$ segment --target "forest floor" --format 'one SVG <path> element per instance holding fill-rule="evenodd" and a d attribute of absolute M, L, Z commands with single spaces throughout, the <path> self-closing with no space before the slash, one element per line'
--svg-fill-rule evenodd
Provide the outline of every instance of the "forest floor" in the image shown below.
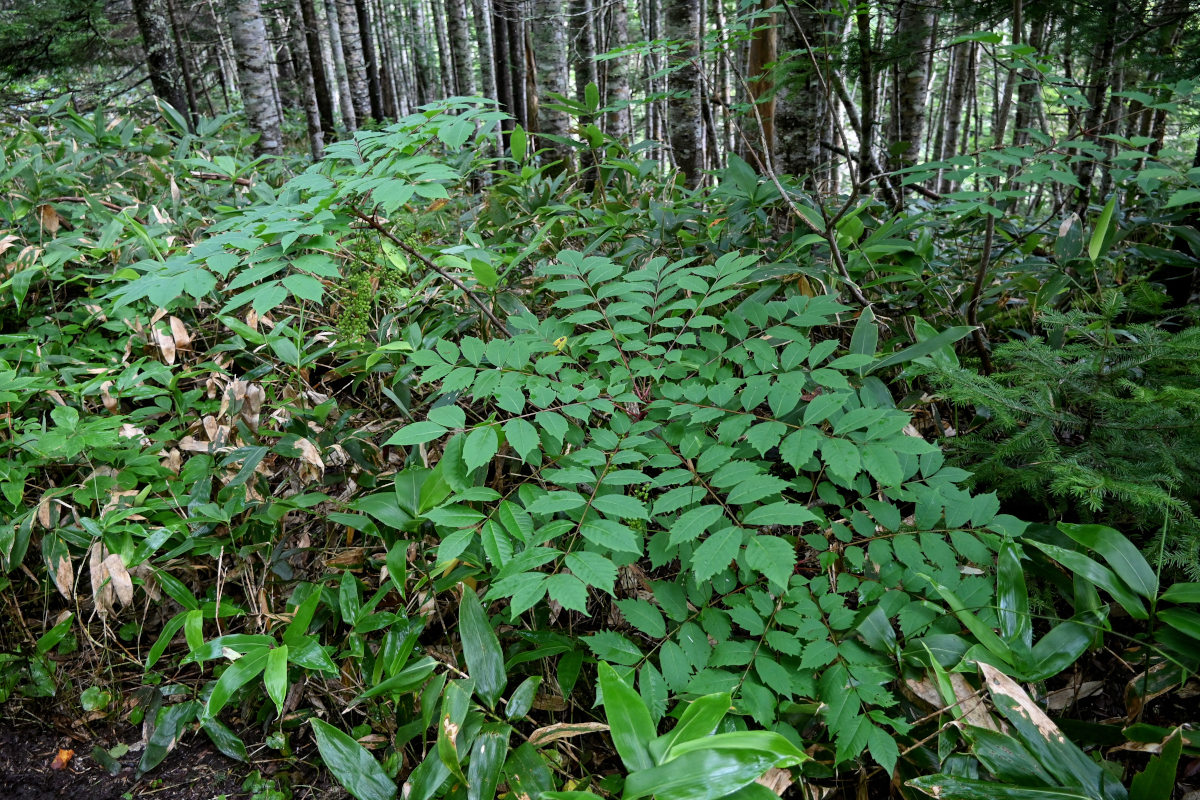
<path fill-rule="evenodd" d="M 140 730 L 130 725 L 96 729 L 49 728 L 33 720 L 0 717 L 0 800 L 49 800 L 53 798 L 71 798 L 75 800 L 134 800 L 141 797 L 156 800 L 210 800 L 244 798 L 251 800 L 342 800 L 349 795 L 315 770 L 304 771 L 303 765 L 274 758 L 241 763 L 223 756 L 202 736 L 188 736 L 148 776 L 137 777 Z M 115 760 L 121 768 L 113 775 L 90 755 L 95 746 L 110 749 L 122 744 L 130 745 L 127 753 Z M 282 766 L 292 771 L 273 775 L 274 769 Z"/>

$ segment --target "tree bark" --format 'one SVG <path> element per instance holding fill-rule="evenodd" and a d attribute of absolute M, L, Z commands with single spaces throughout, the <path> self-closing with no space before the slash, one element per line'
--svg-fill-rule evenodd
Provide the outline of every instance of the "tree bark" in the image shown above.
<path fill-rule="evenodd" d="M 952 47 L 950 73 L 947 78 L 950 83 L 949 94 L 944 114 L 944 121 L 945 130 L 943 146 L 938 156 L 941 160 L 948 160 L 959 153 L 962 125 L 969 87 L 974 81 L 974 54 L 975 42 L 962 42 Z M 944 193 L 952 191 L 956 183 L 944 175 L 940 179 L 938 191 Z"/>
<path fill-rule="evenodd" d="M 332 62 L 337 79 L 339 107 L 341 111 L 343 123 L 349 133 L 357 130 L 359 120 L 356 114 L 351 92 L 342 39 L 339 14 L 337 10 L 338 0 L 326 0 L 326 14 L 329 28 Z"/>
<path fill-rule="evenodd" d="M 281 115 L 272 81 L 271 60 L 267 45 L 267 34 L 259 0 L 228 0 L 228 16 L 232 43 L 236 55 L 238 82 L 250 129 L 260 136 L 254 147 L 257 153 L 282 154 L 282 141 L 280 133 Z"/>
<path fill-rule="evenodd" d="M 432 50 L 428 35 L 428 28 L 423 0 L 410 0 L 409 34 L 413 57 L 416 86 L 416 96 L 418 105 L 423 105 L 431 101 L 435 93 L 430 58 Z"/>
<path fill-rule="evenodd" d="M 534 0 L 532 7 L 531 32 L 532 49 L 536 77 L 537 131 L 544 137 L 539 146 L 552 150 L 552 158 L 560 163 L 560 169 L 569 169 L 571 149 L 564 141 L 568 133 L 568 119 L 565 113 L 552 107 L 552 93 L 566 97 L 568 68 L 566 44 L 566 30 L 562 0 Z"/>
<path fill-rule="evenodd" d="M 330 91 L 326 64 L 321 44 L 321 31 L 313 0 L 296 0 L 300 23 L 303 27 L 303 31 L 321 127 L 325 133 L 332 134 L 335 129 L 332 97 Z"/>
<path fill-rule="evenodd" d="M 499 99 L 495 66 L 496 56 L 493 40 L 491 18 L 491 2 L 487 0 L 472 0 L 472 10 L 479 56 L 478 60 L 480 68 L 480 93 L 487 98 Z"/>
<path fill-rule="evenodd" d="M 822 72 L 828 72 L 829 61 L 825 14 L 829 7 L 828 0 L 801 1 L 790 4 L 791 12 L 782 23 L 782 50 L 786 53 L 776 112 L 778 166 L 780 171 L 803 178 L 809 190 L 815 190 L 819 182 L 817 174 L 829 159 L 821 146 L 822 134 L 830 127 L 829 120 L 831 113 L 828 80 L 822 80 Z"/>
<path fill-rule="evenodd" d="M 168 8 L 165 0 L 134 0 L 133 5 L 150 79 L 155 95 L 187 117 L 189 106 L 184 80 L 180 66 L 172 33 L 172 27 Z"/>
<path fill-rule="evenodd" d="M 675 164 L 684 175 L 687 188 L 699 187 L 702 176 L 703 163 L 700 95 L 699 46 L 699 0 L 667 0 L 664 10 L 664 34 L 675 46 L 667 62 L 671 70 L 667 84 L 671 92 L 667 105 L 669 139 Z"/>
<path fill-rule="evenodd" d="M 454 71 L 453 56 L 447 29 L 446 18 L 446 0 L 430 0 L 435 33 L 437 38 L 438 58 L 442 88 L 439 97 L 445 97 L 458 94 L 457 85 L 457 77 Z"/>
<path fill-rule="evenodd" d="M 360 29 L 354 0 L 333 0 L 337 8 L 337 13 L 340 30 L 343 54 L 351 100 L 357 125 L 362 126 L 372 115 L 372 108 L 369 85 L 363 48 L 363 37 Z"/>
<path fill-rule="evenodd" d="M 632 128 L 632 110 L 630 106 L 631 95 L 629 77 L 630 56 L 622 55 L 605 61 L 605 74 L 606 104 L 614 108 L 606 114 L 605 122 L 608 134 L 618 139 L 625 139 L 630 135 Z M 602 47 L 608 52 L 627 46 L 629 42 L 628 19 L 628 0 L 614 0 L 609 7 L 607 38 Z"/>
<path fill-rule="evenodd" d="M 474 77 L 473 58 L 470 45 L 470 31 L 465 0 L 446 0 L 446 17 L 448 36 L 450 42 L 453 67 L 455 75 L 456 94 L 463 96 L 470 96 L 476 93 Z"/>
<path fill-rule="evenodd" d="M 888 145 L 889 169 L 896 170 L 911 166 L 918 161 L 922 149 L 926 118 L 925 111 L 929 69 L 930 36 L 933 29 L 936 6 L 932 0 L 901 0 L 892 46 L 895 57 L 892 64 L 892 106 L 889 118 Z"/>
<path fill-rule="evenodd" d="M 319 69 L 314 68 L 300 69 L 299 74 L 306 118 L 310 152 L 315 162 L 323 156 L 324 140 L 324 130 L 320 110 L 315 78 L 323 72 L 323 67 Z M 292 49 L 301 63 L 309 66 L 313 64 L 303 23 L 303 14 L 299 0 L 292 0 L 291 10 L 292 22 L 289 28 L 292 38 Z"/>
<path fill-rule="evenodd" d="M 370 115 L 375 121 L 384 119 L 382 87 L 379 66 L 379 58 L 375 41 L 375 30 L 366 0 L 354 0 L 355 15 L 361 40 L 364 71 L 367 81 Z"/>

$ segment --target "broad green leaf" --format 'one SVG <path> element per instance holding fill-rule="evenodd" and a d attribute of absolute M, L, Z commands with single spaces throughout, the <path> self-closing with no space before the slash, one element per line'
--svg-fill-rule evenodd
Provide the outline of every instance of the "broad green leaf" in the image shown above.
<path fill-rule="evenodd" d="M 521 162 L 525 161 L 527 146 L 527 137 L 522 125 L 516 124 L 510 134 L 510 151 L 514 160 Z"/>
<path fill-rule="evenodd" d="M 498 438 L 495 427 L 491 425 L 485 425 L 476 428 L 469 434 L 463 447 L 463 460 L 469 473 L 470 472 L 490 462 L 498 450 Z"/>
<path fill-rule="evenodd" d="M 655 639 L 659 639 L 666 635 L 666 624 L 662 614 L 656 607 L 644 599 L 636 598 L 616 600 L 617 605 L 627 622 L 643 633 Z"/>
<path fill-rule="evenodd" d="M 467 800 L 494 800 L 504 764 L 508 754 L 508 744 L 512 728 L 506 724 L 488 723 L 473 742 L 467 774 Z"/>
<path fill-rule="evenodd" d="M 248 754 L 244 743 L 232 730 L 217 719 L 207 719 L 202 722 L 202 727 L 209 738 L 221 753 L 235 760 L 243 762 L 248 761 Z"/>
<path fill-rule="evenodd" d="M 652 795 L 659 800 L 717 800 L 754 781 L 777 763 L 777 757 L 769 753 L 752 750 L 700 750 L 690 752 L 656 767 L 642 769 L 633 772 L 626 778 L 623 799 L 631 800 Z"/>
<path fill-rule="evenodd" d="M 531 676 L 521 683 L 513 692 L 509 698 L 505 710 L 505 717 L 510 720 L 516 720 L 524 717 L 531 709 L 538 689 L 542 680 L 542 676 Z"/>
<path fill-rule="evenodd" d="M 271 647 L 260 647 L 249 652 L 226 667 L 213 689 L 203 712 L 203 718 L 215 717 L 231 698 L 234 693 L 247 683 L 261 674 L 265 667 Z"/>
<path fill-rule="evenodd" d="M 1163 744 L 1160 753 L 1152 757 L 1145 769 L 1134 776 L 1130 789 L 1130 800 L 1170 800 L 1174 791 L 1183 742 L 1182 735 L 1182 728 L 1176 728 Z"/>
<path fill-rule="evenodd" d="M 985 648 L 1005 661 L 1011 662 L 1013 657 L 1011 649 L 997 634 L 985 625 L 957 596 L 952 590 L 928 577 L 924 576 L 952 609 L 957 617 Z"/>
<path fill-rule="evenodd" d="M 1020 562 L 1020 551 L 1012 542 L 1006 541 L 1001 546 L 998 556 L 997 575 L 996 579 L 1000 634 L 1014 651 L 1023 653 L 1028 652 L 1032 644 L 1032 624 L 1029 612 L 1029 601 L 1023 569 Z"/>
<path fill-rule="evenodd" d="M 655 729 L 648 710 L 641 698 L 606 662 L 600 662 L 598 666 L 598 678 L 606 716 L 615 747 L 627 769 L 632 770 L 646 770 L 654 766 L 647 748 L 655 735 Z"/>
<path fill-rule="evenodd" d="M 496 635 L 475 592 L 469 586 L 461 585 L 461 591 L 459 631 L 469 675 L 474 680 L 476 693 L 489 708 L 494 708 L 506 685 L 506 678 L 503 653 Z"/>
<path fill-rule="evenodd" d="M 807 755 L 781 734 L 771 731 L 737 731 L 696 738 L 682 739 L 673 744 L 666 754 L 668 760 L 690 753 L 709 750 L 747 751 L 769 754 L 777 759 L 777 763 L 798 764 L 808 759 Z"/>
<path fill-rule="evenodd" d="M 592 501 L 592 506 L 608 516 L 617 518 L 647 520 L 649 516 L 644 503 L 633 497 L 620 494 L 607 494 L 594 497 Z"/>
<path fill-rule="evenodd" d="M 284 702 L 289 687 L 287 670 L 288 660 L 288 644 L 283 644 L 269 651 L 263 675 L 265 688 L 270 699 L 275 703 L 278 715 L 282 715 Z"/>
<path fill-rule="evenodd" d="M 1106 590 L 1133 618 L 1144 620 L 1150 618 L 1141 600 L 1112 571 L 1085 555 L 1053 545 L 1030 539 L 1028 543 L 1039 549 L 1071 571 L 1078 577 Z"/>
<path fill-rule="evenodd" d="M 587 584 L 597 588 L 612 595 L 617 573 L 617 569 L 614 563 L 606 557 L 599 554 L 587 551 L 581 551 L 568 554 L 563 561 L 570 571 Z"/>
<path fill-rule="evenodd" d="M 866 369 L 867 374 L 911 361 L 933 353 L 970 335 L 974 328 L 967 326 L 955 326 L 898 352 L 880 359 Z"/>
<path fill-rule="evenodd" d="M 744 552 L 746 565 L 764 575 L 775 586 L 781 589 L 786 589 L 797 559 L 795 546 L 781 538 L 767 535 L 751 535 L 746 543 Z"/>
<path fill-rule="evenodd" d="M 1117 200 L 1117 194 L 1114 193 L 1104 207 L 1097 221 L 1096 226 L 1088 246 L 1088 254 L 1091 261 L 1095 262 L 1105 249 L 1104 245 L 1108 236 Z"/>
<path fill-rule="evenodd" d="M 1200 583 L 1175 583 L 1160 595 L 1159 600 L 1174 603 L 1200 603 Z"/>
<path fill-rule="evenodd" d="M 1186 609 L 1176 608 L 1168 608 L 1158 612 L 1158 619 L 1178 631 L 1200 641 L 1200 613 Z"/>
<path fill-rule="evenodd" d="M 705 738 L 713 734 L 720 722 L 732 709 L 732 701 L 729 693 L 717 693 L 700 697 L 688 704 L 675 727 L 668 733 L 654 740 L 650 746 L 650 750 L 656 761 L 661 762 L 664 755 L 675 745 L 686 741 Z"/>
<path fill-rule="evenodd" d="M 1117 531 L 1104 525 L 1060 523 L 1058 529 L 1077 542 L 1099 553 L 1122 580 L 1143 597 L 1151 600 L 1158 592 L 1158 577 L 1134 544 Z"/>
<path fill-rule="evenodd" d="M 504 423 L 503 427 L 507 441 L 524 462 L 528 462 L 530 454 L 538 450 L 541 444 L 534 426 L 526 420 L 518 418 L 513 418 Z"/>
<path fill-rule="evenodd" d="M 918 789 L 926 794 L 939 800 L 1095 800 L 1078 788 L 1039 788 L 1001 784 L 995 781 L 966 778 L 945 774 L 935 774 L 908 781 L 908 785 Z"/>
<path fill-rule="evenodd" d="M 363 700 L 382 695 L 397 695 L 414 692 L 421 687 L 439 663 L 430 657 L 426 656 L 412 663 L 407 665 L 398 673 L 374 685 L 359 695 L 346 706 L 352 708 Z"/>
<path fill-rule="evenodd" d="M 342 786 L 358 800 L 392 800 L 396 794 L 396 786 L 369 752 L 350 736 L 337 728 L 317 718 L 311 718 L 310 722 L 322 760 Z"/>
<path fill-rule="evenodd" d="M 433 422 L 423 421 L 405 426 L 392 435 L 384 444 L 389 445 L 407 446 L 423 444 L 439 438 L 448 432 L 446 428 Z"/>
<path fill-rule="evenodd" d="M 182 734 L 184 727 L 196 717 L 199 706 L 198 701 L 186 701 L 159 710 L 156 716 L 154 729 L 147 741 L 138 766 L 138 773 L 142 774 L 152 769 L 162 761 L 174 746 Z"/>

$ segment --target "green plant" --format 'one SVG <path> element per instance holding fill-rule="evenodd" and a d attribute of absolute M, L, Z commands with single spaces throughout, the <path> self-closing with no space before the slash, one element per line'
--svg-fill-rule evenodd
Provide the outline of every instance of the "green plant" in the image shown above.
<path fill-rule="evenodd" d="M 958 462 L 974 471 L 975 486 L 993 489 L 1008 500 L 1043 504 L 1048 516 L 1109 523 L 1133 533 L 1152 556 L 1161 547 L 1168 564 L 1195 576 L 1199 574 L 1200 510 L 1200 464 L 1195 457 L 1200 441 L 1200 371 L 1200 330 L 1189 328 L 1173 334 L 1151 325 L 1122 323 L 1123 295 L 1112 290 L 1099 312 L 1047 312 L 1038 320 L 1044 335 L 998 346 L 994 356 L 998 371 L 987 377 L 965 368 L 940 365 L 935 377 L 941 394 L 976 415 L 945 445 Z"/>

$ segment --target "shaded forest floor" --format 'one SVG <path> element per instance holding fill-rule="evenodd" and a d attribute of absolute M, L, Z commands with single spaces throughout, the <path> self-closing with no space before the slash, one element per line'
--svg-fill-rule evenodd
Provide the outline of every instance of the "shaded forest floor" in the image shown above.
<path fill-rule="evenodd" d="M 51 727 L 30 718 L 16 719 L 6 715 L 0 718 L 0 800 L 49 800 L 53 798 L 73 798 L 77 800 L 133 800 L 138 797 L 159 800 L 207 800 L 243 798 L 250 800 L 341 800 L 349 796 L 323 773 L 298 760 L 285 762 L 276 757 L 257 759 L 243 765 L 220 754 L 204 737 L 186 737 L 157 769 L 139 779 L 137 774 L 139 730 L 129 725 L 95 729 Z M 116 760 L 120 770 L 112 774 L 90 755 L 94 747 L 112 749 L 124 744 L 130 748 Z M 70 758 L 60 754 L 64 751 L 74 751 Z M 292 771 L 275 773 L 278 768 Z"/>

